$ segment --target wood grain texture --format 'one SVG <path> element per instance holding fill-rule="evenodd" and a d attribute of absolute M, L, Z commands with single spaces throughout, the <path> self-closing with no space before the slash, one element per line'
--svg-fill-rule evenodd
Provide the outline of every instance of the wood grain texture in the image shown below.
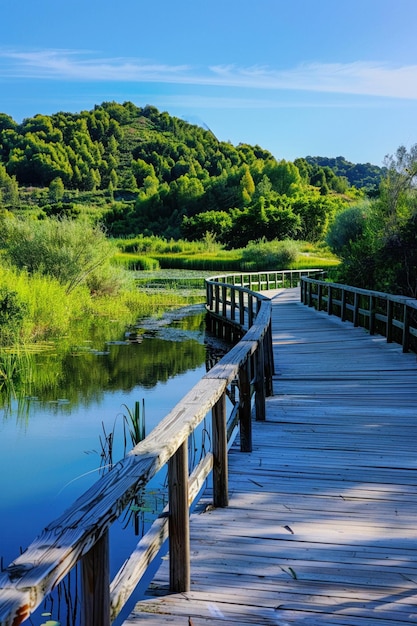
<path fill-rule="evenodd" d="M 150 587 L 148 600 L 138 603 L 124 626 L 140 624 L 225 625 L 388 626 L 417 623 L 417 458 L 416 454 L 417 416 L 417 355 L 402 353 L 401 346 L 386 343 L 386 339 L 299 304 L 298 290 L 268 293 L 273 298 L 274 395 L 266 400 L 266 421 L 252 422 L 252 453 L 241 453 L 238 440 L 229 453 L 229 508 L 213 510 L 209 490 L 191 520 L 191 591 L 184 594 L 168 594 L 168 564 L 164 563 Z"/>

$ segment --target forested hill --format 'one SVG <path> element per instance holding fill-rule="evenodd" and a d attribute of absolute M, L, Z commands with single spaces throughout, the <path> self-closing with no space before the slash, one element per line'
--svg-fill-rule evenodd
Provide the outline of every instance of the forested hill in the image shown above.
<path fill-rule="evenodd" d="M 317 166 L 324 168 L 328 167 L 338 176 L 344 177 L 348 180 L 349 184 L 358 188 L 364 189 L 368 195 L 374 195 L 378 193 L 381 178 L 386 174 L 387 168 L 375 166 L 369 163 L 363 164 L 364 163 L 355 164 L 346 160 L 342 155 L 334 158 L 306 156 L 305 159 L 310 165 Z"/>
<path fill-rule="evenodd" d="M 38 210 L 38 216 L 67 212 L 76 213 L 84 203 L 97 208 L 97 214 L 111 233 L 118 236 L 142 233 L 176 237 L 198 238 L 208 232 L 241 246 L 255 233 L 267 239 L 289 237 L 317 240 L 322 237 L 334 212 L 351 199 L 361 194 L 356 190 L 369 185 L 369 173 L 364 165 L 362 180 L 357 172 L 353 189 L 348 169 L 342 170 L 340 161 L 322 163 L 311 159 L 297 159 L 294 163 L 276 159 L 272 154 L 258 146 L 221 142 L 208 130 L 160 112 L 153 106 L 138 107 L 130 102 L 122 104 L 107 102 L 77 114 L 60 112 L 50 116 L 39 114 L 18 124 L 7 114 L 0 114 L 0 206 L 13 210 Z M 377 172 L 371 166 L 374 184 Z"/>

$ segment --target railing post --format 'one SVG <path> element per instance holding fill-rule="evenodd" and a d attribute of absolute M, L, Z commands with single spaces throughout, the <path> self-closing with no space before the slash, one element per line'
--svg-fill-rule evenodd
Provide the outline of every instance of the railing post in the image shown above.
<path fill-rule="evenodd" d="M 232 288 L 231 286 L 231 320 L 234 321 L 235 321 L 236 315 L 236 291 L 233 286 Z"/>
<path fill-rule="evenodd" d="M 254 317 L 253 312 L 253 298 L 252 294 L 248 294 L 248 328 L 250 328 L 253 324 Z"/>
<path fill-rule="evenodd" d="M 247 359 L 243 365 L 239 368 L 239 412 L 240 434 L 240 448 L 241 452 L 252 452 L 252 432 L 251 409 L 250 371 L 250 359 Z"/>
<path fill-rule="evenodd" d="M 227 288 L 224 284 L 222 287 L 222 316 L 225 317 L 226 317 L 227 313 Z"/>
<path fill-rule="evenodd" d="M 109 551 L 109 534 L 107 530 L 82 559 L 82 607 L 81 622 L 82 626 L 110 626 L 110 584 Z"/>
<path fill-rule="evenodd" d="M 220 303 L 220 299 L 219 294 L 220 292 L 220 288 L 218 284 L 216 284 L 214 288 L 215 306 L 215 313 L 218 314 L 219 314 Z"/>
<path fill-rule="evenodd" d="M 410 310 L 406 303 L 404 303 L 403 327 L 402 342 L 402 350 L 405 354 L 409 349 L 409 339 L 410 335 L 409 331 L 410 321 Z"/>
<path fill-rule="evenodd" d="M 169 543 L 170 565 L 170 590 L 176 593 L 190 591 L 190 547 L 189 524 L 188 487 L 188 444 L 186 440 L 178 449 L 168 463 L 169 509 Z"/>
<path fill-rule="evenodd" d="M 387 303 L 387 313 L 386 330 L 386 334 L 387 342 L 390 343 L 392 342 L 393 318 L 393 312 L 394 304 L 392 300 L 388 298 Z"/>
<path fill-rule="evenodd" d="M 228 468 L 227 445 L 227 428 L 226 405 L 226 394 L 224 393 L 213 407 L 212 412 L 213 455 L 213 505 L 216 507 L 228 507 Z"/>
<path fill-rule="evenodd" d="M 341 321 L 345 321 L 346 319 L 346 291 L 343 287 L 342 289 L 341 306 Z"/>
<path fill-rule="evenodd" d="M 319 283 L 317 286 L 317 310 L 320 311 L 321 311 L 322 303 L 322 285 Z"/>
<path fill-rule="evenodd" d="M 208 309 L 211 310 L 211 305 L 212 295 L 211 297 L 212 291 L 212 286 L 210 282 L 206 282 L 206 304 Z"/>
<path fill-rule="evenodd" d="M 375 333 L 375 299 L 373 295 L 369 295 L 369 331 L 370 335 L 374 335 Z"/>
<path fill-rule="evenodd" d="M 266 417 L 265 404 L 265 377 L 264 354 L 264 350 L 263 341 L 259 341 L 257 349 L 255 353 L 255 409 L 256 421 L 265 421 Z"/>
<path fill-rule="evenodd" d="M 359 324 L 359 296 L 358 292 L 355 291 L 354 296 L 354 304 L 353 319 L 353 323 L 356 328 Z"/>
<path fill-rule="evenodd" d="M 244 293 L 243 291 L 239 291 L 239 322 L 241 326 L 244 326 L 245 317 L 244 302 Z"/>
<path fill-rule="evenodd" d="M 329 284 L 328 289 L 328 296 L 327 309 L 328 315 L 332 315 L 333 313 L 333 290 L 331 286 Z"/>
<path fill-rule="evenodd" d="M 311 282 L 308 282 L 308 293 L 307 298 L 308 306 L 311 307 L 313 306 L 313 301 L 312 294 L 313 286 Z"/>
<path fill-rule="evenodd" d="M 266 332 L 263 339 L 264 349 L 265 371 L 265 392 L 267 398 L 273 395 L 273 376 L 275 371 L 274 362 L 273 348 L 272 341 L 272 322 L 270 321 Z"/>

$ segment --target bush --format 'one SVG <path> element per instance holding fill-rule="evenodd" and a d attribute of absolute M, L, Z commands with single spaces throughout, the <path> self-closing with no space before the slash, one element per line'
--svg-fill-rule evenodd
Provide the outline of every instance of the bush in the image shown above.
<path fill-rule="evenodd" d="M 114 247 L 110 241 L 106 239 L 104 232 L 97 226 L 92 226 L 82 221 L 76 221 L 62 217 L 45 219 L 41 221 L 20 219 L 4 219 L 0 233 L 0 241 L 6 257 L 12 265 L 31 274 L 38 273 L 56 278 L 65 288 L 68 294 L 81 284 L 88 284 L 89 277 L 94 274 L 94 291 L 100 291 L 100 272 L 107 289 L 108 277 L 107 269 L 114 252 Z"/>
<path fill-rule="evenodd" d="M 250 242 L 242 252 L 242 264 L 244 269 L 251 271 L 270 269 L 281 270 L 290 268 L 297 260 L 299 253 L 299 246 L 294 240 L 287 240 L 279 241 L 275 240 L 271 241 L 262 240 L 257 242 Z"/>
<path fill-rule="evenodd" d="M 334 254 L 344 258 L 348 248 L 363 235 L 367 216 L 369 216 L 369 203 L 364 202 L 360 204 L 349 208 L 338 213 L 326 236 L 326 242 Z"/>
<path fill-rule="evenodd" d="M 26 304 L 20 300 L 16 291 L 12 291 L 7 287 L 0 287 L 0 346 L 8 345 L 16 341 L 20 333 L 23 324 L 24 318 L 28 308 Z"/>

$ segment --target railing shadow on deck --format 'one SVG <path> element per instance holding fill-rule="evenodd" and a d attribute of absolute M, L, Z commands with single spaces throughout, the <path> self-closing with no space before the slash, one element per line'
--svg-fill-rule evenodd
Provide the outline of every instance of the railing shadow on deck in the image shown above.
<path fill-rule="evenodd" d="M 333 283 L 304 276 L 301 279 L 301 301 L 310 307 L 314 307 L 319 311 L 326 311 L 330 315 L 336 315 L 343 321 L 350 321 L 356 327 L 362 327 L 369 331 L 370 335 L 378 334 L 386 337 L 388 343 L 395 342 L 402 345 L 403 352 L 417 352 L 417 300 L 403 296 L 368 290 L 337 283 Z"/>
<path fill-rule="evenodd" d="M 82 495 L 58 518 L 49 524 L 27 549 L 0 574 L 0 626 L 17 626 L 25 621 L 80 561 L 82 572 L 81 626 L 109 626 L 116 618 L 169 537 L 170 587 L 173 592 L 187 591 L 190 587 L 189 521 L 190 506 L 200 492 L 211 471 L 213 483 L 213 506 L 220 507 L 228 506 L 228 478 L 227 449 L 233 433 L 240 427 L 240 446 L 242 453 L 252 449 L 251 425 L 253 408 L 256 420 L 265 420 L 265 397 L 272 393 L 273 360 L 271 334 L 271 301 L 257 291 L 295 286 L 304 275 L 320 272 L 316 269 L 275 271 L 225 275 L 206 279 L 208 327 L 224 338 L 236 343 L 222 359 L 206 373 L 150 434 Z M 164 465 L 168 467 L 168 507 L 155 521 L 111 582 L 109 562 L 109 529 L 131 500 Z M 212 423 L 212 450 L 204 454 L 196 466 L 189 472 L 188 439 L 211 411 Z"/>

